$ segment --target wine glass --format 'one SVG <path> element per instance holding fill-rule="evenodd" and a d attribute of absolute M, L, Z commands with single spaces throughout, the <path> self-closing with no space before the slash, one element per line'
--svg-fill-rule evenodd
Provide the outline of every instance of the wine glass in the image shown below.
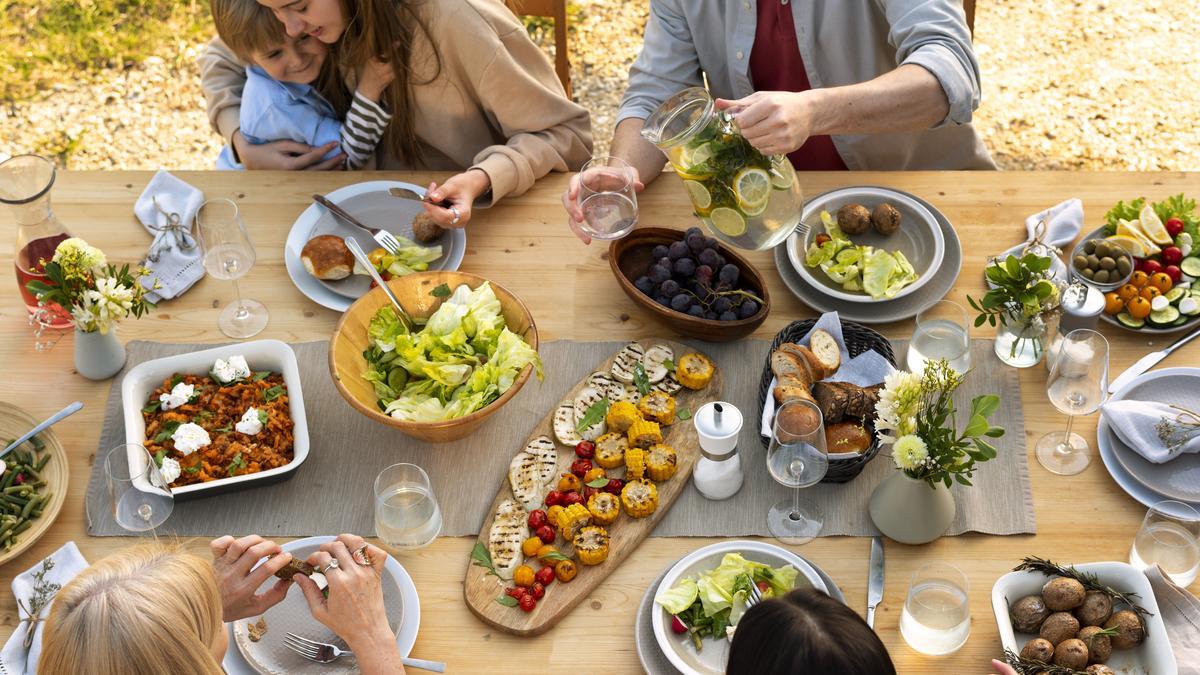
<path fill-rule="evenodd" d="M 379 474 L 374 482 L 376 535 L 389 546 L 399 549 L 413 549 L 422 547 L 432 542 L 440 533 L 442 526 L 442 514 L 433 493 L 429 477 L 421 467 L 413 464 L 399 463 L 388 467 Z"/>
<path fill-rule="evenodd" d="M 173 507 L 173 495 L 149 452 L 143 446 L 135 444 L 124 444 L 111 449 L 105 458 L 106 476 L 114 519 L 124 529 L 135 532 L 150 530 L 163 523 L 171 514 Z M 141 469 L 132 469 L 140 464 Z M 138 459 L 131 463 L 133 456 Z"/>
<path fill-rule="evenodd" d="M 618 239 L 628 234 L 637 222 L 638 209 L 634 187 L 635 175 L 631 166 L 617 157 L 595 156 L 584 165 L 580 172 L 579 204 L 584 216 L 580 228 L 593 239 L 607 240 Z"/>
<path fill-rule="evenodd" d="M 1090 463 L 1088 443 L 1084 438 L 1070 432 L 1074 416 L 1092 414 L 1105 402 L 1108 383 L 1109 347 L 1107 340 L 1098 332 L 1088 329 L 1078 329 L 1067 334 L 1059 347 L 1047 383 L 1047 393 L 1052 404 L 1061 412 L 1069 416 L 1065 431 L 1046 434 L 1037 443 L 1035 450 L 1038 461 L 1048 470 L 1059 475 L 1074 475 L 1084 470 Z"/>
<path fill-rule="evenodd" d="M 772 435 L 767 453 L 768 471 L 778 483 L 793 488 L 792 498 L 782 500 L 771 507 L 768 516 L 768 529 L 776 538 L 787 544 L 798 545 L 806 543 L 816 537 L 823 525 L 823 515 L 819 507 L 810 500 L 800 498 L 800 489 L 816 485 L 828 472 L 828 460 L 822 414 L 820 408 L 812 401 L 798 400 L 784 404 L 776 410 Z"/>
<path fill-rule="evenodd" d="M 1185 588 L 1193 583 L 1200 568 L 1200 512 L 1188 504 L 1171 500 L 1156 503 L 1149 509 L 1135 538 L 1130 554 L 1130 564 L 1140 570 L 1158 564 L 1174 583 Z"/>
<path fill-rule="evenodd" d="M 238 300 L 225 306 L 220 313 L 218 326 L 225 335 L 237 339 L 249 338 L 262 331 L 268 320 L 268 311 L 262 303 L 242 297 L 237 280 L 247 274 L 255 262 L 255 251 L 236 204 L 228 199 L 213 199 L 202 204 L 196 217 L 198 239 L 201 247 L 204 267 L 215 278 L 233 281 Z"/>
<path fill-rule="evenodd" d="M 961 374 L 967 372 L 971 365 L 968 315 L 962 306 L 951 301 L 942 300 L 921 312 L 916 316 L 916 328 L 910 341 L 906 361 L 909 372 L 923 374 L 926 361 L 945 359 L 954 370 Z"/>
<path fill-rule="evenodd" d="M 940 561 L 923 565 L 914 573 L 899 623 L 902 636 L 912 649 L 924 654 L 937 656 L 953 653 L 962 647 L 968 639 L 970 631 L 970 620 L 967 578 L 963 572 L 955 566 Z"/>

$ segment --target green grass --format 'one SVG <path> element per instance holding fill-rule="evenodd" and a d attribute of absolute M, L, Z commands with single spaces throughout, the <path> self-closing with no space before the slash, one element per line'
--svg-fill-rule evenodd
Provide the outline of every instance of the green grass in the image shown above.
<path fill-rule="evenodd" d="M 159 56 L 168 59 L 186 46 L 206 39 L 213 32 L 206 0 L 0 0 L 0 100 L 19 100 L 29 96 L 42 87 L 66 79 L 86 79 L 101 69 L 139 62 L 150 56 Z"/>

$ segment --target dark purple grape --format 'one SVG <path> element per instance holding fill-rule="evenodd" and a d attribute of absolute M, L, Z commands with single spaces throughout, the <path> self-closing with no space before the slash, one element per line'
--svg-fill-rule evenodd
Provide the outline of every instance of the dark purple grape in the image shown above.
<path fill-rule="evenodd" d="M 732 311 L 727 311 L 719 314 L 718 320 L 723 321 L 734 321 L 738 318 L 736 314 Z"/>
<path fill-rule="evenodd" d="M 732 290 L 732 286 L 724 281 L 719 281 L 714 288 L 718 293 L 724 292 Z"/>
<path fill-rule="evenodd" d="M 711 311 L 706 311 L 703 318 L 710 320 L 715 320 L 719 317 L 715 312 Z"/>
<path fill-rule="evenodd" d="M 698 283 L 707 285 L 713 280 L 713 269 L 709 266 L 702 264 L 695 269 L 695 277 Z"/>
<path fill-rule="evenodd" d="M 680 287 L 679 283 L 672 279 L 667 279 L 661 283 L 659 289 L 661 293 L 670 296 L 676 295 L 679 291 Z"/>
<path fill-rule="evenodd" d="M 697 260 L 703 265 L 709 266 L 713 269 L 719 269 L 718 262 L 718 255 L 713 249 L 704 249 L 699 254 Z"/>
<path fill-rule="evenodd" d="M 705 247 L 709 249 L 716 250 L 718 246 L 718 243 L 716 239 L 712 237 L 705 237 Z"/>
<path fill-rule="evenodd" d="M 738 314 L 739 318 L 746 319 L 756 314 L 759 310 L 759 306 L 757 302 L 747 299 L 741 303 L 738 309 Z"/>
<path fill-rule="evenodd" d="M 725 266 L 727 262 L 726 257 L 718 253 L 717 256 L 717 263 L 713 268 L 718 270 Z"/>
<path fill-rule="evenodd" d="M 687 309 L 687 314 L 696 317 L 703 317 L 705 313 L 703 307 L 697 304 L 694 304 Z"/>
<path fill-rule="evenodd" d="M 740 271 L 735 265 L 727 264 L 720 268 L 719 275 L 719 280 L 732 286 L 736 285 L 739 277 Z"/>
<path fill-rule="evenodd" d="M 703 237 L 703 233 L 700 227 L 694 226 L 687 229 L 684 234 L 685 238 L 688 238 L 694 235 Z"/>
<path fill-rule="evenodd" d="M 690 277 L 696 272 L 696 264 L 691 258 L 683 257 L 675 261 L 674 268 L 674 274 L 685 277 Z"/>
<path fill-rule="evenodd" d="M 671 300 L 671 308 L 679 311 L 686 311 L 692 304 L 692 297 L 684 293 L 680 293 L 673 296 Z"/>
<path fill-rule="evenodd" d="M 655 295 L 654 299 L 657 303 L 666 307 L 670 307 L 671 300 L 670 297 L 660 293 Z"/>
<path fill-rule="evenodd" d="M 656 260 L 668 256 L 668 247 L 664 245 L 656 245 L 652 250 L 652 258 Z"/>
<path fill-rule="evenodd" d="M 732 310 L 732 304 L 728 297 L 720 296 L 712 304 L 712 309 L 719 314 Z"/>
<path fill-rule="evenodd" d="M 697 232 L 696 234 L 690 234 L 686 239 L 686 244 L 691 251 L 697 254 L 706 248 L 704 245 L 705 241 L 703 236 Z"/>
<path fill-rule="evenodd" d="M 673 261 L 687 256 L 689 252 L 688 246 L 683 241 L 676 241 L 671 244 L 668 250 L 668 257 Z"/>
<path fill-rule="evenodd" d="M 652 296 L 655 284 L 648 276 L 642 276 L 637 279 L 634 284 L 637 289 L 643 293 Z"/>
<path fill-rule="evenodd" d="M 659 264 L 652 266 L 648 275 L 651 282 L 655 284 L 660 284 L 669 279 L 670 279 L 671 275 L 670 267 Z"/>

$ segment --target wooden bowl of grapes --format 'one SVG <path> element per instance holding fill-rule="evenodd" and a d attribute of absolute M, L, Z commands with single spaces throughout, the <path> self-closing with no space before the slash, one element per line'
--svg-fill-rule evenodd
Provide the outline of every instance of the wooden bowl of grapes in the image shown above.
<path fill-rule="evenodd" d="M 765 321 L 771 306 L 764 277 L 744 257 L 704 234 L 697 226 L 685 231 L 664 228 L 650 227 L 636 229 L 624 238 L 612 241 L 609 250 L 609 264 L 620 286 L 635 303 L 644 308 L 677 334 L 713 342 L 733 341 L 751 334 Z"/>

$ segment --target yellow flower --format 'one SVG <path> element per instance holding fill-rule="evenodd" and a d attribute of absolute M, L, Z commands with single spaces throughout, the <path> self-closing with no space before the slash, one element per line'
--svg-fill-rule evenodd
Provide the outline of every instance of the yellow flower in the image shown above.
<path fill-rule="evenodd" d="M 893 460 L 899 468 L 909 471 L 919 468 L 928 457 L 928 452 L 926 444 L 919 436 L 909 434 L 900 437 L 895 441 L 893 452 Z"/>

